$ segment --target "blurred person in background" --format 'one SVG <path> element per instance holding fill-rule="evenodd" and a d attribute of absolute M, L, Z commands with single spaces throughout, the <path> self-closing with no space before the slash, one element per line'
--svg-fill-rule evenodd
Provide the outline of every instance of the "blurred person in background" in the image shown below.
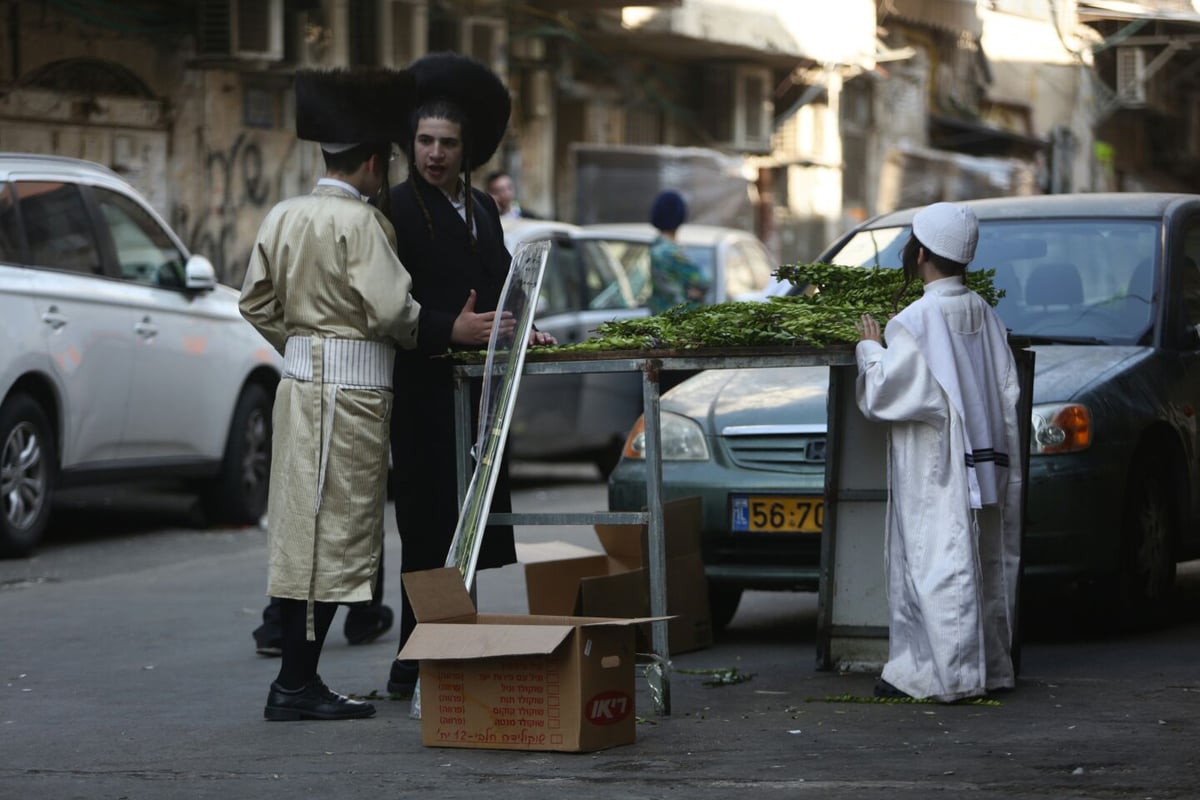
<path fill-rule="evenodd" d="M 658 314 L 680 304 L 689 309 L 702 305 L 710 284 L 698 266 L 693 263 L 676 241 L 677 231 L 687 218 L 687 205 L 681 194 L 673 190 L 665 190 L 658 194 L 651 207 L 650 222 L 658 231 L 658 235 L 652 243 L 649 251 L 652 292 L 647 302 L 652 314 Z"/>
<path fill-rule="evenodd" d="M 515 198 L 515 189 L 513 181 L 509 173 L 501 170 L 490 173 L 485 180 L 485 185 L 487 192 L 495 202 L 501 219 L 513 219 L 518 218 L 536 219 L 540 217 L 523 209 Z"/>

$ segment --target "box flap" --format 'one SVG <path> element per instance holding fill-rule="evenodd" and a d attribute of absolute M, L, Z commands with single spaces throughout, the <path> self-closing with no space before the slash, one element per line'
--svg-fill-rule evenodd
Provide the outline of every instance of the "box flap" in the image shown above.
<path fill-rule="evenodd" d="M 669 619 L 669 617 L 651 617 L 629 618 L 604 615 L 579 616 L 575 615 L 520 615 L 498 614 L 481 614 L 476 617 L 478 624 L 491 625 L 561 626 L 588 627 L 604 625 L 620 627 L 661 619 Z"/>
<path fill-rule="evenodd" d="M 699 552 L 686 557 L 669 559 L 666 566 L 667 610 L 672 616 L 668 635 L 672 654 L 710 646 L 712 641 L 711 624 L 703 562 Z M 633 617 L 649 613 L 649 579 L 645 568 L 612 574 L 593 576 L 582 579 L 579 585 L 579 613 L 594 616 Z"/>
<path fill-rule="evenodd" d="M 668 621 L 674 618 L 674 615 L 666 615 L 662 616 L 647 616 L 632 618 L 577 617 L 578 623 L 580 627 L 589 627 L 606 625 L 611 626 L 627 627 L 659 621 Z"/>
<path fill-rule="evenodd" d="M 574 625 L 487 625 L 422 623 L 417 625 L 403 648 L 397 657 L 401 659 L 432 660 L 461 660 L 491 657 L 539 655 L 553 653 L 575 630 Z"/>
<path fill-rule="evenodd" d="M 402 573 L 402 582 L 418 623 L 472 618 L 476 610 L 459 571 L 451 566 L 430 570 Z"/>
<path fill-rule="evenodd" d="M 629 618 L 647 614 L 649 610 L 649 590 L 646 570 L 639 569 L 610 575 L 586 578 L 579 582 L 580 613 Z"/>
<path fill-rule="evenodd" d="M 644 543 L 647 528 L 643 525 L 623 525 L 595 524 L 595 531 L 606 553 L 621 565 L 623 569 L 629 570 L 641 567 L 643 562 Z"/>
<path fill-rule="evenodd" d="M 603 575 L 609 572 L 610 557 L 598 553 L 585 557 L 530 563 L 525 564 L 526 590 L 528 609 L 531 614 L 546 614 L 569 615 L 577 613 L 578 588 L 580 579 L 592 575 Z"/>
<path fill-rule="evenodd" d="M 666 559 L 677 558 L 700 552 L 700 533 L 703 522 L 703 511 L 700 497 L 695 495 L 664 502 L 664 531 L 669 532 L 666 536 Z"/>
<path fill-rule="evenodd" d="M 700 531 L 702 523 L 702 506 L 699 496 L 691 496 L 663 502 L 664 524 L 664 546 L 666 559 L 686 556 L 700 551 Z M 598 537 L 608 554 L 628 569 L 636 569 L 645 565 L 648 560 L 647 525 L 619 525 L 597 524 L 595 528 Z"/>
<path fill-rule="evenodd" d="M 520 563 L 526 564 L 569 559 L 602 556 L 601 552 L 594 549 L 559 540 L 545 542 L 529 543 L 515 542 L 517 558 Z"/>

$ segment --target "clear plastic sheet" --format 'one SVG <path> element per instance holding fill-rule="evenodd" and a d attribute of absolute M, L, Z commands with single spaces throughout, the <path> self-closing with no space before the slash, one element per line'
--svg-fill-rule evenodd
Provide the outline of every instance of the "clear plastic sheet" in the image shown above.
<path fill-rule="evenodd" d="M 446 563 L 459 569 L 467 586 L 472 587 L 476 565 L 501 459 L 517 397 L 527 344 L 532 330 L 536 304 L 551 246 L 549 239 L 525 242 L 517 248 L 498 306 L 500 312 L 492 329 L 485 366 L 477 438 L 472 449 L 476 464 Z M 505 326 L 506 319 L 514 324 Z"/>
<path fill-rule="evenodd" d="M 527 345 L 532 329 L 537 300 L 551 247 L 550 239 L 525 242 L 516 249 L 498 306 L 499 311 L 492 329 L 485 366 L 477 439 L 472 449 L 476 464 L 445 565 L 458 568 L 468 588 L 472 587 L 479 553 L 520 382 Z M 410 707 L 410 718 L 419 719 L 421 715 L 419 680 Z"/>

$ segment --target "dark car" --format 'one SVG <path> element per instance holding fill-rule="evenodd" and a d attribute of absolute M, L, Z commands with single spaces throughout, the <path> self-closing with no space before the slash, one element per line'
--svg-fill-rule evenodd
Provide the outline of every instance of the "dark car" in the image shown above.
<path fill-rule="evenodd" d="M 972 269 L 994 269 L 996 286 L 1006 292 L 997 309 L 1015 341 L 1027 340 L 1035 354 L 1034 402 L 1023 561 L 1026 589 L 1081 586 L 1098 614 L 1116 612 L 1127 622 L 1152 623 L 1165 612 L 1178 561 L 1200 556 L 1200 270 L 1200 199 L 1199 195 L 1126 193 L 1002 198 L 967 202 L 980 219 L 980 240 Z M 744 588 L 816 590 L 820 556 L 819 519 L 762 526 L 748 520 L 753 502 L 768 503 L 772 497 L 807 497 L 814 514 L 820 510 L 823 480 L 826 368 L 801 367 L 785 369 L 711 370 L 663 394 L 663 497 L 701 495 L 704 506 L 703 546 L 715 625 L 728 623 Z M 897 268 L 915 209 L 881 215 L 855 228 L 817 257 L 818 261 L 852 266 Z M 609 482 L 610 509 L 639 510 L 646 501 L 638 423 Z"/>

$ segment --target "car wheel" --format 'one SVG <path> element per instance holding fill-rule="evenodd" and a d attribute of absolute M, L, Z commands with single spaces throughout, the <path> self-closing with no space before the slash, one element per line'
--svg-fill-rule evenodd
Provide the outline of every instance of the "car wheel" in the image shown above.
<path fill-rule="evenodd" d="M 0 557 L 21 557 L 29 555 L 39 542 L 48 521 L 54 485 L 56 457 L 55 444 L 50 425 L 41 408 L 27 395 L 14 395 L 0 409 L 0 499 L 2 506 L 0 517 Z"/>
<path fill-rule="evenodd" d="M 272 401 L 263 387 L 256 384 L 248 384 L 238 399 L 229 433 L 220 475 L 206 489 L 204 499 L 206 513 L 210 521 L 229 524 L 256 524 L 266 511 L 270 475 L 272 423 Z"/>
<path fill-rule="evenodd" d="M 736 613 L 743 591 L 742 587 L 709 582 L 708 587 L 711 624 L 714 633 L 718 633 L 726 628 Z"/>
<path fill-rule="evenodd" d="M 1158 625 L 1164 621 L 1169 609 L 1176 571 L 1174 552 L 1174 518 L 1167 476 L 1141 461 L 1132 471 L 1122 529 L 1122 550 L 1119 571 L 1119 596 L 1122 601 L 1122 621 L 1128 626 Z"/>

